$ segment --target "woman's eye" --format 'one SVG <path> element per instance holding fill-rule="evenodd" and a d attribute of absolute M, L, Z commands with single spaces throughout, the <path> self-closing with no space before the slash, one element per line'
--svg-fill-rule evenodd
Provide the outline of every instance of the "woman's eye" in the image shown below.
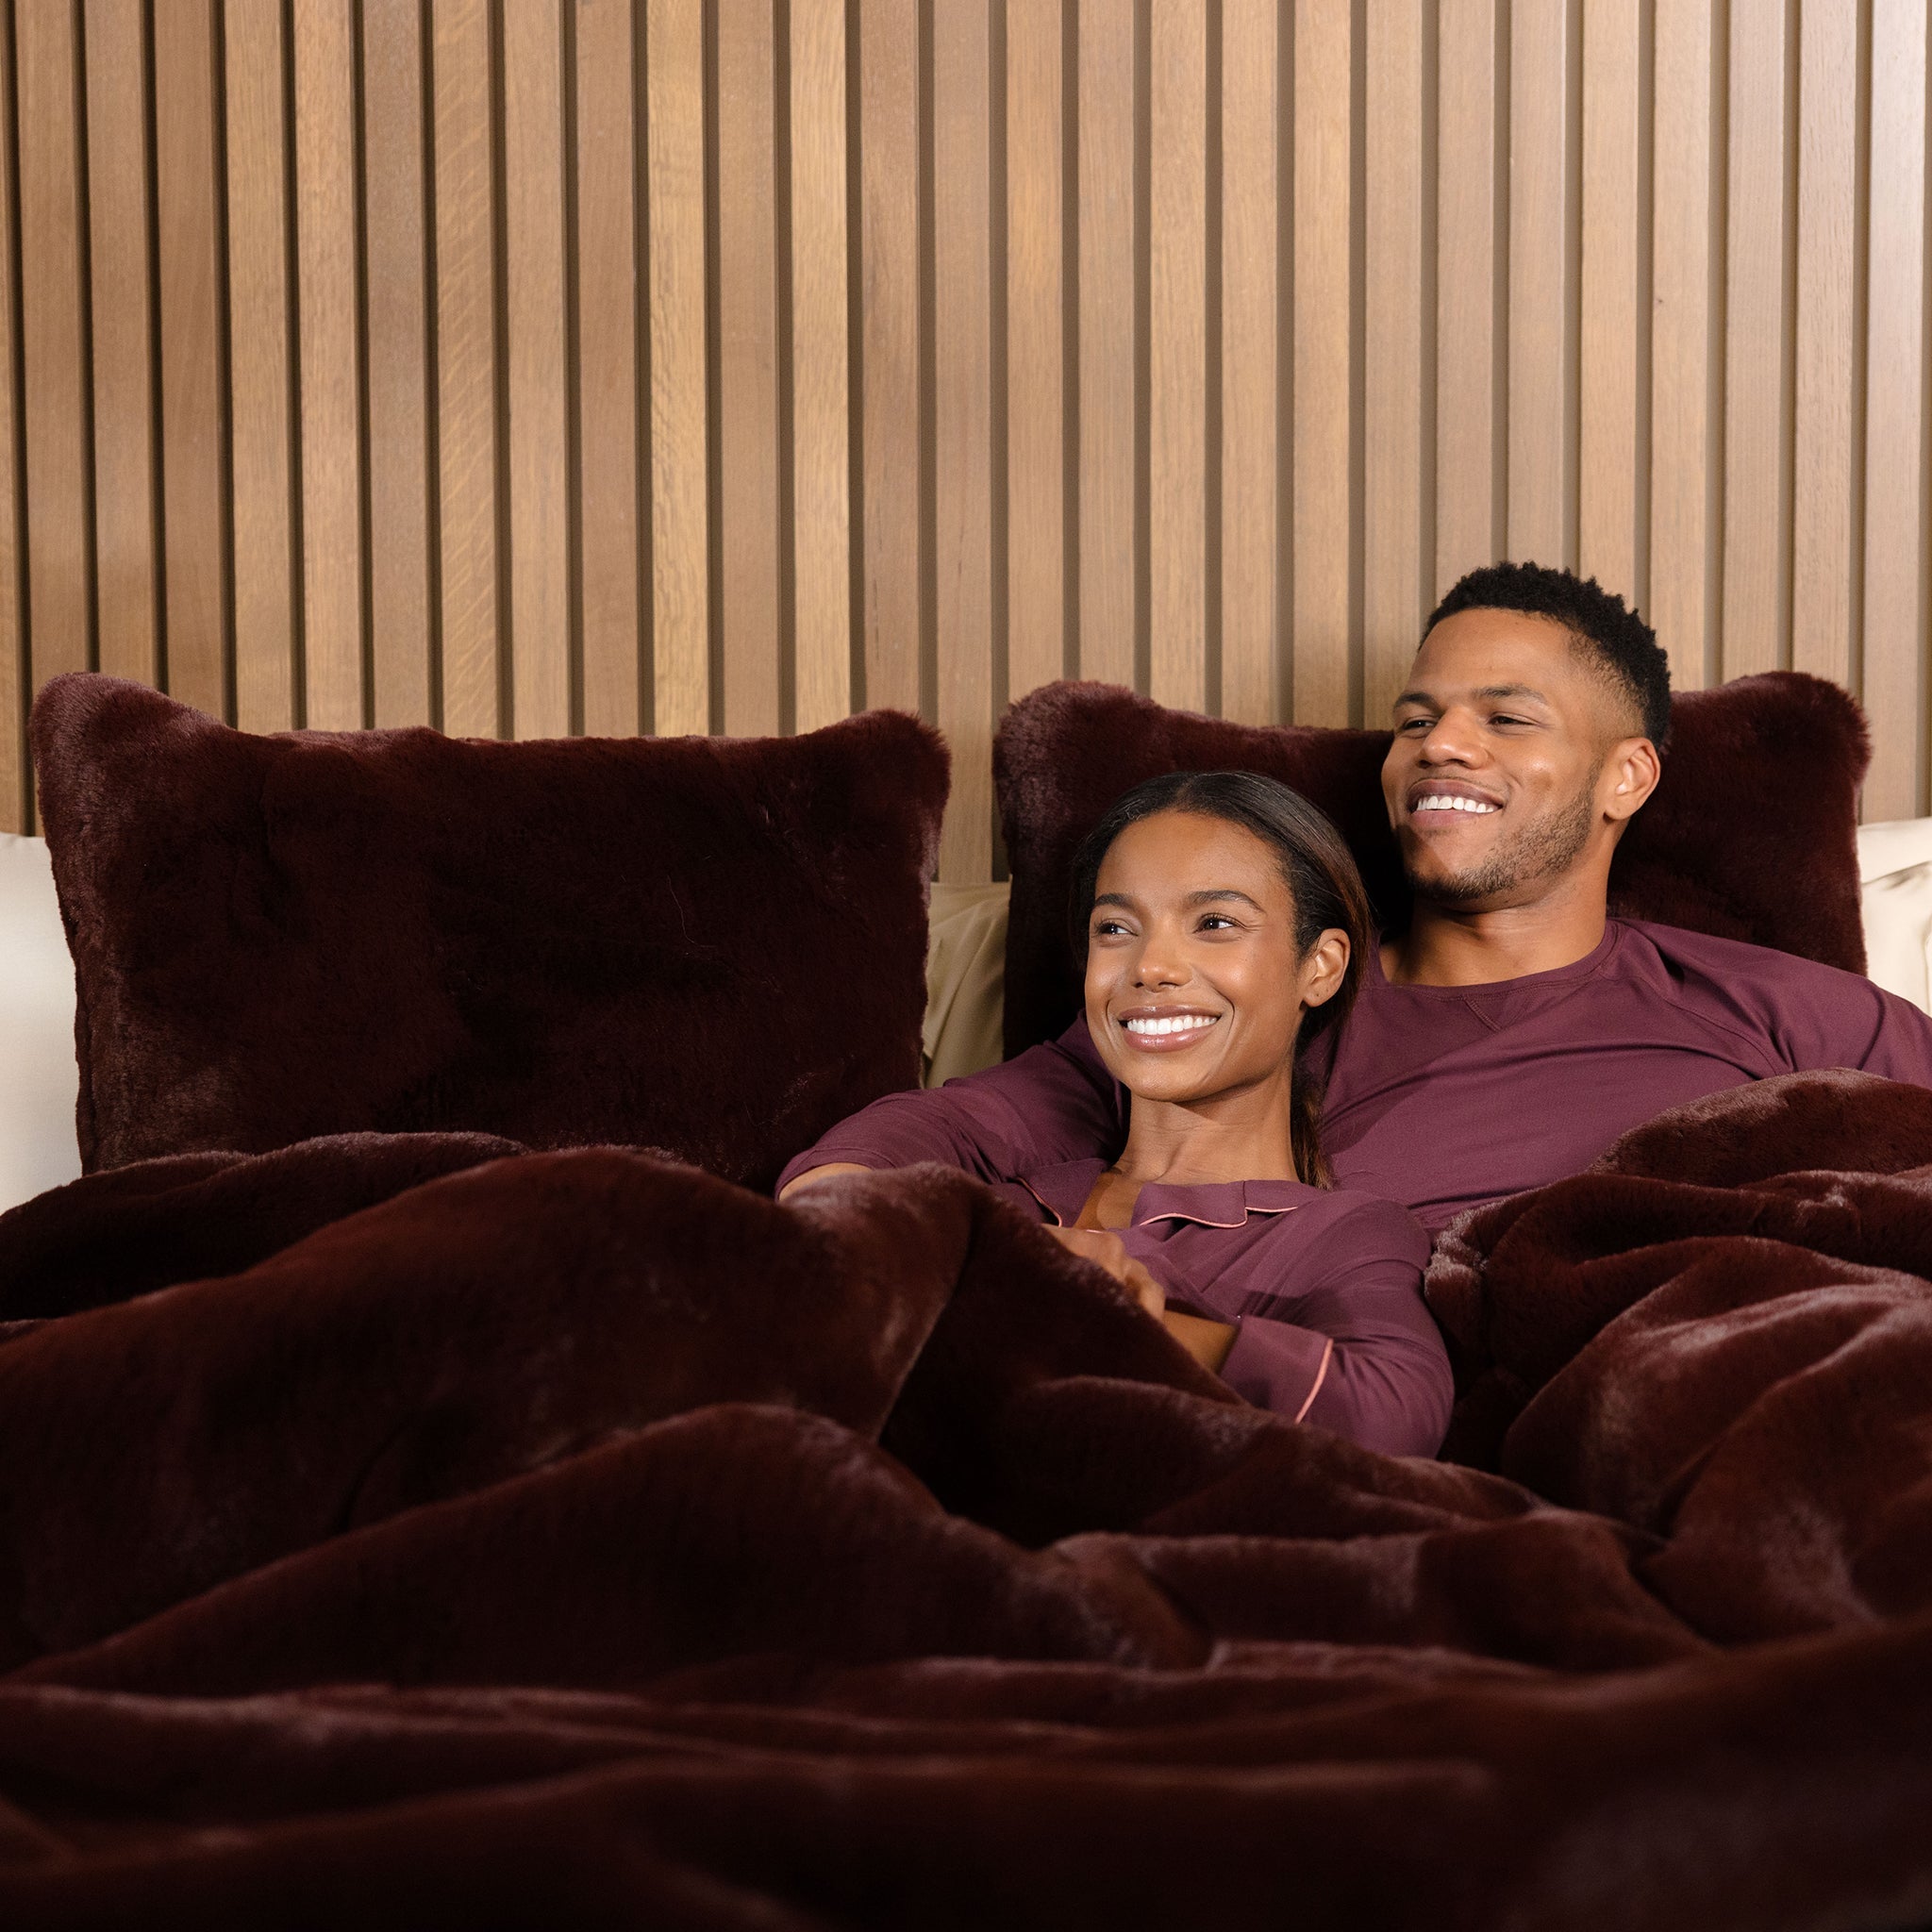
<path fill-rule="evenodd" d="M 1095 937 L 1108 937 L 1122 935 L 1126 929 L 1121 922 L 1109 920 L 1104 920 L 1096 923 L 1093 929 Z"/>

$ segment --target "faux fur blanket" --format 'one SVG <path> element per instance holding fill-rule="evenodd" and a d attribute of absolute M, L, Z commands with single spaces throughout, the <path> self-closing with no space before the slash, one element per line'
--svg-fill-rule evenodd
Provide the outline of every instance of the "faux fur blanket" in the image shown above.
<path fill-rule="evenodd" d="M 1443 1239 L 1429 1286 L 1461 1377 L 1451 1464 L 1388 1459 L 1238 1404 L 1107 1282 L 964 1176 L 932 1168 L 831 1183 L 783 1208 L 646 1152 L 528 1153 L 477 1137 L 346 1137 L 251 1158 L 200 1155 L 87 1178 L 0 1219 L 0 1923 L 9 1926 L 1133 1927 L 1906 1928 L 1932 1924 L 1932 1093 L 1837 1073 L 1787 1077 L 1685 1108 L 1627 1138 L 1592 1174 L 1470 1215 Z"/>

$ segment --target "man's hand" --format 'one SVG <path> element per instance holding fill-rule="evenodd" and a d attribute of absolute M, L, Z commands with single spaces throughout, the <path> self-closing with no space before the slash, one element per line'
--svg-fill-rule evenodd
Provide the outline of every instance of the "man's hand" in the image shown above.
<path fill-rule="evenodd" d="M 808 1170 L 793 1178 L 776 1196 L 781 1203 L 800 1191 L 826 1179 L 849 1174 L 861 1174 L 874 1171 L 860 1164 L 851 1163 L 832 1163 Z"/>
<path fill-rule="evenodd" d="M 1129 1291 L 1146 1312 L 1159 1320 L 1166 1307 L 1164 1291 L 1142 1263 L 1129 1257 L 1118 1234 L 1104 1230 L 1052 1225 L 1045 1230 L 1070 1251 L 1100 1266 Z"/>

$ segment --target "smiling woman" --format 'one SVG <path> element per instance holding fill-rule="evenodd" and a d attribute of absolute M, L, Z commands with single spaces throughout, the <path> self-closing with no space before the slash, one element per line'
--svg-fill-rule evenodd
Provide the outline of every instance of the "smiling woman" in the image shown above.
<path fill-rule="evenodd" d="M 1419 1292 L 1428 1239 L 1405 1209 L 1373 1196 L 1330 1189 L 1318 1132 L 1320 1091 L 1296 1066 L 1310 1038 L 1338 1024 L 1353 1002 L 1372 944 L 1368 902 L 1350 855 L 1330 823 L 1300 795 L 1263 776 L 1227 772 L 1163 775 L 1128 791 L 1094 829 L 1075 861 L 1070 914 L 1084 961 L 1087 1026 L 1116 1088 L 1083 1118 L 1035 1114 L 1025 1103 L 1025 1061 L 1064 1051 L 1042 1046 L 1004 1069 L 876 1102 L 791 1164 L 780 1195 L 853 1172 L 938 1160 L 978 1174 L 1074 1251 L 1104 1268 L 1191 1353 L 1248 1400 L 1392 1454 L 1432 1454 L 1446 1425 L 1451 1391 L 1446 1354 Z"/>

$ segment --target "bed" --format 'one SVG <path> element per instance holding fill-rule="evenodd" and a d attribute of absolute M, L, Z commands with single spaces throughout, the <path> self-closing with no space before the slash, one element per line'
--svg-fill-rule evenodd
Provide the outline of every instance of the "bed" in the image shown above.
<path fill-rule="evenodd" d="M 1796 1074 L 1696 1103 L 1626 1135 L 1590 1174 L 1465 1215 L 1439 1241 L 1428 1291 L 1457 1367 L 1457 1415 L 1443 1460 L 1392 1460 L 1241 1405 L 1092 1271 L 966 1177 L 934 1168 L 841 1179 L 779 1208 L 763 1191 L 821 1120 L 989 1054 L 996 991 L 1008 1050 L 1056 1025 L 1072 983 L 1048 929 L 1072 841 L 1119 786 L 1176 763 L 1246 763 L 1299 782 L 1348 829 L 1388 917 L 1398 887 L 1374 824 L 1374 733 L 1243 732 L 1092 686 L 1049 688 L 1008 714 L 998 766 L 1012 890 L 1001 967 L 997 891 L 927 903 L 945 751 L 914 721 L 875 713 L 792 741 L 459 747 L 420 732 L 248 741 L 139 688 L 81 676 L 48 687 L 34 730 L 70 974 L 10 964 L 8 1041 L 41 1041 L 42 1108 L 78 1100 L 66 1150 L 15 1160 L 0 1274 L 0 1922 L 25 1926 L 219 1924 L 752 1926 L 1923 1927 L 1932 1909 L 1932 1094 L 1840 1071 Z M 1862 966 L 1924 1004 L 1932 852 L 1924 826 L 1854 828 L 1864 730 L 1841 692 L 1776 675 L 1679 700 L 1668 779 L 1616 882 L 1624 908 Z M 46 926 L 45 848 L 8 846 L 13 963 Z"/>

